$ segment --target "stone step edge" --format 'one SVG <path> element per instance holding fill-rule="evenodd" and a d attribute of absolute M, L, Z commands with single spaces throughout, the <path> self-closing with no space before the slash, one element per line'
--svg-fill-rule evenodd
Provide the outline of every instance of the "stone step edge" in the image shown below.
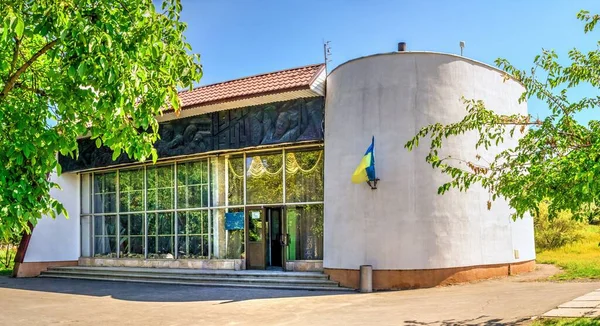
<path fill-rule="evenodd" d="M 41 275 L 86 275 L 104 277 L 109 277 L 113 276 L 117 277 L 146 278 L 183 280 L 204 281 L 221 281 L 255 283 L 279 283 L 302 284 L 321 284 L 326 285 L 339 286 L 339 283 L 334 281 L 322 279 L 311 279 L 279 278 L 273 278 L 269 277 L 259 278 L 253 277 L 249 278 L 239 277 L 220 277 L 201 275 L 171 274 L 147 273 L 119 272 L 78 271 L 62 271 L 50 270 L 41 273 Z"/>
<path fill-rule="evenodd" d="M 146 273 L 153 274 L 159 273 L 166 274 L 189 275 L 214 275 L 223 276 L 246 277 L 262 277 L 301 278 L 330 279 L 327 274 L 316 273 L 292 272 L 275 272 L 271 273 L 267 272 L 250 272 L 246 271 L 242 272 L 234 271 L 223 271 L 199 270 L 189 269 L 189 272 L 185 269 L 175 269 L 139 268 L 131 268 L 123 269 L 112 267 L 98 267 L 76 266 L 65 266 L 61 267 L 49 267 L 48 270 L 64 271 L 68 270 L 77 271 L 105 271 Z"/>
<path fill-rule="evenodd" d="M 329 286 L 325 287 L 295 286 L 288 285 L 282 286 L 268 284 L 262 285 L 254 284 L 256 285 L 221 283 L 197 283 L 181 281 L 179 282 L 172 282 L 156 280 L 144 280 L 134 279 L 112 278 L 84 277 L 79 276 L 77 277 L 69 276 L 47 275 L 49 276 L 40 275 L 40 277 L 45 278 L 72 279 L 102 281 L 127 282 L 138 283 L 166 284 L 175 285 L 205 286 L 210 287 L 220 287 L 243 288 L 272 289 L 297 290 L 322 291 L 331 291 L 354 292 L 354 290 L 349 288 Z"/>

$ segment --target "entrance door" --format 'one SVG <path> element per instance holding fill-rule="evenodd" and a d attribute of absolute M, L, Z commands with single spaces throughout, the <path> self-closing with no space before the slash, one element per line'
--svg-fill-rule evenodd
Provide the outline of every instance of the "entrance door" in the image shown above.
<path fill-rule="evenodd" d="M 246 261 L 247 269 L 265 269 L 266 265 L 265 256 L 266 245 L 265 236 L 265 212 L 263 208 L 246 208 L 246 226 L 247 252 Z"/>
<path fill-rule="evenodd" d="M 276 269 L 284 269 L 285 265 L 285 240 L 284 221 L 281 207 L 270 207 L 266 209 L 266 215 L 267 219 L 266 230 L 268 230 L 267 241 L 267 268 Z"/>
<path fill-rule="evenodd" d="M 246 208 L 246 227 L 247 250 L 246 263 L 247 269 L 285 269 L 285 254 L 287 243 L 287 238 L 283 208 L 279 207 L 266 207 L 262 208 L 252 207 Z"/>

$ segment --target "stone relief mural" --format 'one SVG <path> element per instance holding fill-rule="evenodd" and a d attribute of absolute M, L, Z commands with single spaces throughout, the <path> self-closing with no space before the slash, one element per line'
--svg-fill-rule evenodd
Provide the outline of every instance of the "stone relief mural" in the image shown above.
<path fill-rule="evenodd" d="M 237 149 L 261 145 L 313 140 L 323 140 L 324 104 L 324 97 L 300 99 L 257 106 L 216 112 L 161 123 L 159 129 L 160 138 L 155 144 L 159 158 L 193 154 L 216 150 Z M 132 162 L 125 154 L 112 161 L 112 151 L 106 147 L 96 148 L 94 139 L 81 139 L 79 143 L 79 159 L 73 159 L 67 156 L 58 156 L 63 172 L 102 167 Z"/>

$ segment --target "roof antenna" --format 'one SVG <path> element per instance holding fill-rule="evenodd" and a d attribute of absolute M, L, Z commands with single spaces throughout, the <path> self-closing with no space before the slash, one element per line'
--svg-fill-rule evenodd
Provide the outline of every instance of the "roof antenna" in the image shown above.
<path fill-rule="evenodd" d="M 327 76 L 327 66 L 328 62 L 331 62 L 331 58 L 330 60 L 331 54 L 331 49 L 330 45 L 331 41 L 327 41 L 323 40 L 323 49 L 324 59 L 326 74 Z"/>
<path fill-rule="evenodd" d="M 460 44 L 460 48 L 461 50 L 460 55 L 463 56 L 463 52 L 465 45 L 465 41 L 460 41 L 459 46 Z"/>

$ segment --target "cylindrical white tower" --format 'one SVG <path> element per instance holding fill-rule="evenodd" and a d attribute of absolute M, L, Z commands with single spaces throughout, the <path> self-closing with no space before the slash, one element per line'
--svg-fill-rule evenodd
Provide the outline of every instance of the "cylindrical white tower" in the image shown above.
<path fill-rule="evenodd" d="M 436 189 L 449 178 L 425 163 L 428 143 L 409 153 L 403 146 L 420 128 L 436 122 L 447 123 L 460 121 L 466 113 L 461 97 L 483 100 L 488 108 L 502 114 L 527 113 L 526 103 L 519 104 L 517 100 L 524 90 L 523 86 L 512 79 L 504 80 L 505 73 L 495 68 L 460 56 L 426 52 L 399 52 L 365 57 L 349 61 L 334 69 L 327 79 L 325 147 L 325 206 L 324 270 L 335 280 L 346 286 L 358 287 L 359 265 L 373 265 L 373 288 L 380 289 L 424 287 L 503 275 L 533 269 L 535 256 L 532 219 L 528 217 L 514 222 L 510 218 L 510 209 L 506 202 L 495 201 L 491 210 L 487 209 L 488 192 L 475 187 L 464 193 L 454 190 L 439 196 Z M 375 155 L 377 174 L 381 180 L 376 191 L 365 184 L 352 184 L 350 178 L 371 140 L 375 135 Z M 476 138 L 470 135 L 451 138 L 444 147 L 445 152 L 457 157 L 473 159 L 477 153 L 488 157 L 503 149 L 516 144 L 516 138 L 484 153 L 475 149 Z"/>

